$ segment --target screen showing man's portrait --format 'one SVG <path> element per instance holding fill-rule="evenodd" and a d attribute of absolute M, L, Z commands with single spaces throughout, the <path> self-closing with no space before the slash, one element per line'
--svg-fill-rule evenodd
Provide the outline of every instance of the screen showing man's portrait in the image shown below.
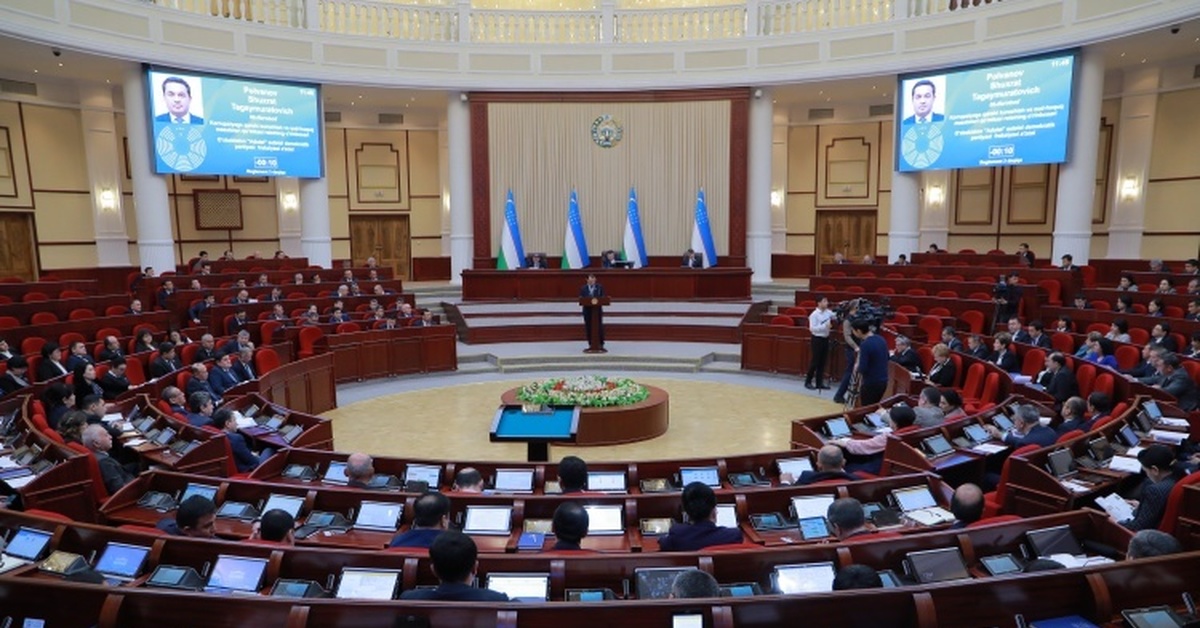
<path fill-rule="evenodd" d="M 945 75 L 940 75 L 905 80 L 903 84 L 903 124 L 914 124 L 940 122 L 945 120 Z"/>
<path fill-rule="evenodd" d="M 202 80 L 195 76 L 151 72 L 150 77 L 155 96 L 154 122 L 178 124 L 204 124 L 203 100 L 201 92 L 202 88 Z"/>

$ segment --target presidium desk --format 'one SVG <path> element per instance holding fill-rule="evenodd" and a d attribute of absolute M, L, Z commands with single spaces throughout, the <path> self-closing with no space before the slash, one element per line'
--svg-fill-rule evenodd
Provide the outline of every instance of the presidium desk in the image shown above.
<path fill-rule="evenodd" d="M 599 283 L 604 286 L 605 293 L 616 301 L 641 300 L 681 300 L 702 299 L 725 300 L 745 300 L 751 297 L 751 269 L 744 267 L 718 267 L 705 269 L 677 268 L 606 269 L 590 268 L 574 270 L 548 269 L 523 269 L 517 270 L 471 269 L 462 271 L 464 300 L 520 300 L 575 299 L 589 274 L 595 274 Z"/>

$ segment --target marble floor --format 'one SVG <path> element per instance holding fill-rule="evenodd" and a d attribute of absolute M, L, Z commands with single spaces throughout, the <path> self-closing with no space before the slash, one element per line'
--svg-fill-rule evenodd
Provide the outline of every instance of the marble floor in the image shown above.
<path fill-rule="evenodd" d="M 340 451 L 364 451 L 379 455 L 441 459 L 501 461 L 525 459 L 525 445 L 489 442 L 487 433 L 502 392 L 551 374 L 494 374 L 483 376 L 448 376 L 376 381 L 339 387 L 340 407 L 323 415 L 333 420 L 336 447 Z M 619 373 L 643 383 L 660 387 L 670 394 L 670 429 L 663 436 L 644 442 L 602 447 L 551 446 L 551 460 L 572 453 L 597 461 L 682 458 L 744 454 L 788 449 L 791 419 L 835 412 L 841 407 L 828 399 L 807 393 L 798 380 L 734 374 Z"/>

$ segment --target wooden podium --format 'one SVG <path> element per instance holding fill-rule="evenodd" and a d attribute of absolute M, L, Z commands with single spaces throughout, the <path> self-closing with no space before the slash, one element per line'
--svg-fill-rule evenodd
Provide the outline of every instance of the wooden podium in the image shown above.
<path fill-rule="evenodd" d="M 588 296 L 579 298 L 579 305 L 584 308 L 584 312 L 587 319 L 587 326 L 589 330 L 589 347 L 583 352 L 588 353 L 606 353 L 601 337 L 602 315 L 602 308 L 611 303 L 610 297 L 603 296 Z"/>

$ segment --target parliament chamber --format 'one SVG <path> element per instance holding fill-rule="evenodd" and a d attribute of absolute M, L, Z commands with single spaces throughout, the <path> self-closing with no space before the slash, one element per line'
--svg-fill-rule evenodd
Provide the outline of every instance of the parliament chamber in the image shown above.
<path fill-rule="evenodd" d="M 714 628 L 770 626 L 1183 626 L 1199 620 L 1192 597 L 1200 594 L 1200 237 L 1197 230 L 1200 7 L 1177 0 L 755 0 L 703 3 L 678 0 L 405 2 L 401 0 L 22 0 L 0 3 L 0 523 L 0 626 L 194 626 L 603 626 Z M 533 421 L 552 413 L 521 401 L 513 377 L 562 377 L 564 371 L 638 377 L 648 396 L 632 406 L 585 409 L 571 438 L 504 459 L 486 425 L 507 409 Z M 477 550 L 464 599 L 442 600 L 436 551 L 397 542 L 429 530 Z M 711 521 L 742 540 L 678 552 L 676 529 L 699 528 L 687 495 L 712 494 Z M 850 345 L 873 335 L 887 345 L 886 381 L 868 404 L 867 356 Z M 1023 144 L 1055 123 L 979 132 L 979 119 L 1044 120 L 1063 114 L 1061 136 Z M 578 506 L 587 514 L 577 549 L 558 518 Z M 586 460 L 588 486 L 571 488 L 568 455 Z M 697 571 L 714 587 L 694 596 L 680 583 Z M 431 492 L 450 498 L 441 519 L 427 520 Z M 1061 102 L 1044 86 L 1070 65 Z M 857 337 L 857 310 L 879 314 Z M 936 102 L 927 125 L 917 94 Z M 1031 97 L 1030 111 L 1002 112 Z"/>

